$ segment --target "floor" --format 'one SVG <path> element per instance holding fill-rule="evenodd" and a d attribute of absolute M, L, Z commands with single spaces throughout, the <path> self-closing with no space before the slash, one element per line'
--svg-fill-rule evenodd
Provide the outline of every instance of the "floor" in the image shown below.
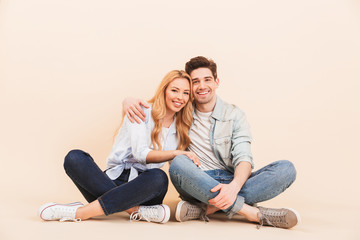
<path fill-rule="evenodd" d="M 285 195 L 259 205 L 278 207 L 282 206 L 295 208 L 300 213 L 302 222 L 290 230 L 279 229 L 271 227 L 256 228 L 256 224 L 248 222 L 239 215 L 229 221 L 223 213 L 212 215 L 209 222 L 195 221 L 180 223 L 173 218 L 176 205 L 179 200 L 174 187 L 170 186 L 169 192 L 165 199 L 165 203 L 169 205 L 172 212 L 170 221 L 165 224 L 148 223 L 144 221 L 130 222 L 128 214 L 120 213 L 109 216 L 104 216 L 77 223 L 73 222 L 65 222 L 61 223 L 56 221 L 48 222 L 42 221 L 37 215 L 37 210 L 43 202 L 40 198 L 24 196 L 11 201 L 7 198 L 2 200 L 0 224 L 0 240 L 25 239 L 98 239 L 104 237 L 112 240 L 116 235 L 118 240 L 124 237 L 131 239 L 155 239 L 159 240 L 166 239 L 224 239 L 229 238 L 274 239 L 334 239 L 353 240 L 360 239 L 360 232 L 358 218 L 359 206 L 354 204 L 347 206 L 342 206 L 328 203 L 314 204 L 291 201 L 290 205 L 284 205 L 285 201 L 289 202 Z M 68 197 L 58 197 L 63 201 Z M 84 199 L 76 199 L 84 202 Z"/>

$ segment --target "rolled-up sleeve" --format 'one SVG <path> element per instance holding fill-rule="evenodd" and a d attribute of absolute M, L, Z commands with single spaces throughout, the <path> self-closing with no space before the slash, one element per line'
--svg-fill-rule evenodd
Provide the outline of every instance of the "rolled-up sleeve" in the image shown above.
<path fill-rule="evenodd" d="M 254 168 L 253 157 L 252 158 L 251 148 L 251 144 L 252 138 L 250 132 L 250 127 L 246 119 L 245 113 L 243 112 L 239 109 L 237 109 L 234 124 L 232 136 L 232 147 L 231 151 L 232 157 L 232 161 L 235 168 L 240 162 L 248 162 L 250 163 L 252 168 Z"/>

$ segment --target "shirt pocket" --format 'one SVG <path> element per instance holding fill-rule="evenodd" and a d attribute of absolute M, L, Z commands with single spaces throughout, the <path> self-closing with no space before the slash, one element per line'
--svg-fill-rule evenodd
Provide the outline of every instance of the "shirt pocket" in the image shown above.
<path fill-rule="evenodd" d="M 230 157 L 231 143 L 231 136 L 227 136 L 223 137 L 214 139 L 215 146 L 216 150 L 219 154 L 222 159 L 224 160 L 229 158 Z"/>

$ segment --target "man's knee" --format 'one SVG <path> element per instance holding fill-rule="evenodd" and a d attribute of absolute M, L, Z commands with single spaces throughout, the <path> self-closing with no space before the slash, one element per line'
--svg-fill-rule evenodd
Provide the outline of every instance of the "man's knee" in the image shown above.
<path fill-rule="evenodd" d="M 287 160 L 283 160 L 279 161 L 279 164 L 283 178 L 283 181 L 288 183 L 289 185 L 287 186 L 289 186 L 295 181 L 297 173 L 295 167 L 293 163 Z"/>
<path fill-rule="evenodd" d="M 182 169 L 186 168 L 186 166 L 190 163 L 192 163 L 192 159 L 191 161 L 187 156 L 183 155 L 180 155 L 176 157 L 172 160 L 169 170 L 169 172 L 170 174 L 175 173 L 182 170 Z"/>

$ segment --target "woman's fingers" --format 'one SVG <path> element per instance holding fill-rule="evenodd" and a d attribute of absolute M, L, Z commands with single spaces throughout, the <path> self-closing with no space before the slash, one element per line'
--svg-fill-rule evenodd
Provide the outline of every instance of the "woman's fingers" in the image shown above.
<path fill-rule="evenodd" d="M 195 165 L 200 166 L 200 162 L 198 158 L 194 153 L 190 152 L 189 151 L 186 155 L 187 157 L 193 161 Z"/>

